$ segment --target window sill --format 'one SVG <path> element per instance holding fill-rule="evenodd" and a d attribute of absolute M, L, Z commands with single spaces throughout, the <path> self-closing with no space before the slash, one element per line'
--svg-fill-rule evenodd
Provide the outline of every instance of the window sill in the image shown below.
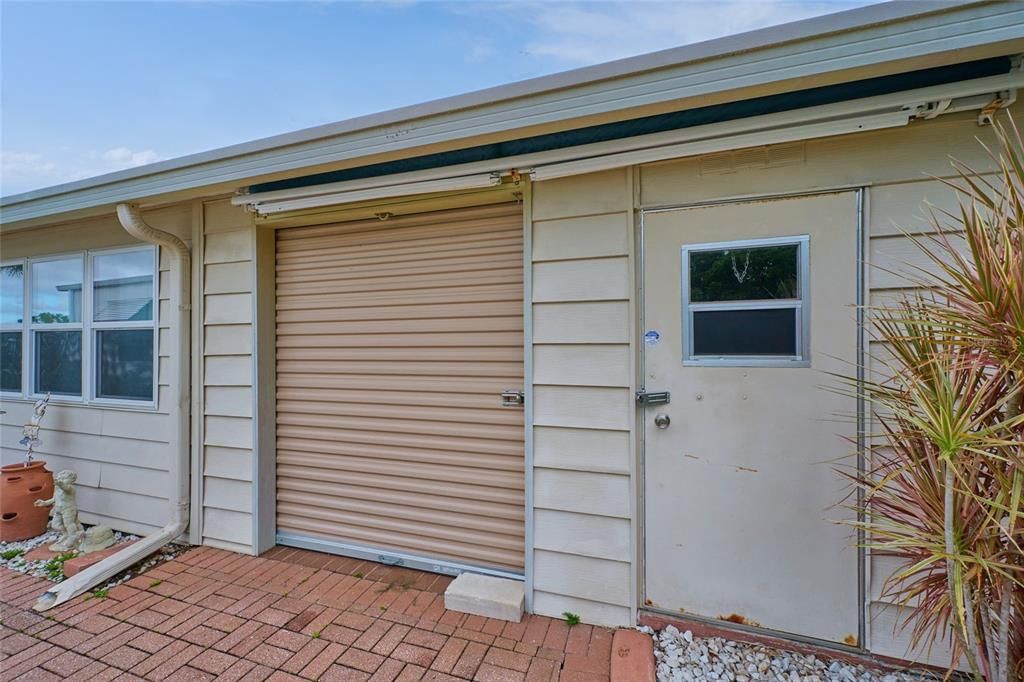
<path fill-rule="evenodd" d="M 123 402 L 88 402 L 55 396 L 51 396 L 49 404 L 53 406 L 58 405 L 62 407 L 73 407 L 87 409 L 97 409 L 139 413 L 149 413 L 168 414 L 168 411 L 160 411 L 157 405 L 150 403 L 134 404 Z M 32 405 L 43 397 L 26 397 L 20 394 L 16 395 L 0 393 L 0 403 L 25 404 Z"/>
<path fill-rule="evenodd" d="M 687 358 L 682 361 L 682 365 L 688 367 L 723 367 L 746 368 L 811 368 L 811 361 L 807 359 L 795 359 L 791 360 L 783 359 L 722 358 Z"/>

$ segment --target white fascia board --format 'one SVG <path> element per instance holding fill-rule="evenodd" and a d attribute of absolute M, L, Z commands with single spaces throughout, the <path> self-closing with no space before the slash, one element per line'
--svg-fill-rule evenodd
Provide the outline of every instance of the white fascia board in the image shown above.
<path fill-rule="evenodd" d="M 12 222 L 227 183 L 248 183 L 274 175 L 329 164 L 350 163 L 359 158 L 410 150 L 440 143 L 471 145 L 475 138 L 543 125 L 567 125 L 577 118 L 608 115 L 641 107 L 853 69 L 996 43 L 1024 40 L 1024 3 L 919 4 L 907 3 L 899 10 L 886 5 L 754 32 L 613 64 L 603 78 L 597 66 L 582 83 L 565 76 L 548 78 L 530 87 L 516 84 L 448 100 L 451 108 L 443 109 L 444 100 L 405 110 L 409 117 L 398 121 L 392 112 L 320 128 L 311 139 L 307 130 L 2 199 L 0 222 Z M 684 62 L 661 64 L 672 55 Z M 785 42 L 763 44 L 772 36 Z M 809 36 L 794 28 L 817 30 Z M 741 38 L 749 42 L 745 49 L 736 43 Z M 857 18 L 868 25 L 849 25 Z"/>
<path fill-rule="evenodd" d="M 729 140 L 729 148 L 767 144 L 766 138 L 749 139 L 741 136 L 750 133 L 834 122 L 839 119 L 864 120 L 867 126 L 883 120 L 904 126 L 921 105 L 948 100 L 959 101 L 975 98 L 970 108 L 976 109 L 991 102 L 993 94 L 1024 87 L 1024 72 L 1016 70 L 1011 73 L 901 92 L 686 128 L 500 159 L 379 177 L 240 195 L 231 199 L 236 206 L 337 194 L 384 186 L 406 185 L 478 173 L 505 172 L 515 169 L 525 173 L 533 169 L 534 179 L 553 176 L 552 164 L 585 163 L 588 159 L 652 149 L 659 149 L 710 140 Z M 856 124 L 844 132 L 857 132 Z M 828 128 L 820 125 L 805 132 Z M 615 162 L 617 167 L 632 164 Z M 882 119 L 870 118 L 882 114 Z"/>

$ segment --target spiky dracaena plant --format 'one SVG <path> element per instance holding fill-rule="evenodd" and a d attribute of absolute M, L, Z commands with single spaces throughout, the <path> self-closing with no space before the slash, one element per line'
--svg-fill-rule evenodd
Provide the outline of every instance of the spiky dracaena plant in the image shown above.
<path fill-rule="evenodd" d="M 1007 127 L 997 126 L 998 148 L 989 151 L 999 171 L 983 175 L 954 160 L 956 177 L 947 183 L 961 198 L 958 212 L 932 212 L 932 231 L 924 236 L 909 236 L 931 262 L 914 273 L 917 289 L 892 305 L 868 310 L 869 329 L 885 351 L 873 360 L 881 370 L 861 385 L 882 431 L 872 440 L 869 471 L 853 478 L 863 492 L 859 506 L 867 546 L 873 553 L 897 557 L 900 567 L 885 581 L 885 597 L 900 605 L 914 646 L 946 638 L 953 647 L 951 670 L 963 660 L 977 679 L 999 682 L 1024 679 L 1024 294 L 1024 144 L 1011 118 Z"/>

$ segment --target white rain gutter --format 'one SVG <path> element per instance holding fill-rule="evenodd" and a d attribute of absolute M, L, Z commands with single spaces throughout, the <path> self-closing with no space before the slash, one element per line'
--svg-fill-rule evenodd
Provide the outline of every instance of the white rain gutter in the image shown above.
<path fill-rule="evenodd" d="M 175 235 L 155 228 L 145 222 L 136 206 L 129 204 L 118 204 L 117 215 L 125 230 L 137 239 L 163 247 L 173 254 L 174 263 L 171 268 L 171 308 L 176 317 L 171 326 L 172 346 L 170 357 L 177 395 L 170 408 L 170 416 L 176 427 L 171 436 L 171 455 L 168 465 L 168 472 L 172 487 L 170 491 L 170 520 L 161 530 L 138 541 L 55 586 L 40 596 L 33 608 L 37 611 L 44 611 L 67 601 L 140 561 L 181 535 L 188 526 L 190 501 L 190 374 L 190 287 L 191 253 L 187 244 Z"/>

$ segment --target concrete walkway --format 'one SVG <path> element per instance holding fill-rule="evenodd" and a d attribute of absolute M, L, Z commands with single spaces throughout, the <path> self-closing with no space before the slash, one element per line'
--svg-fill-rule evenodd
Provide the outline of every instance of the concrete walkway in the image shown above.
<path fill-rule="evenodd" d="M 79 598 L 41 615 L 30 611 L 36 598 L 50 583 L 0 568 L 0 680 L 275 680 L 426 680 L 539 681 L 594 682 L 608 679 L 613 631 L 583 624 L 570 628 L 561 620 L 527 615 L 519 625 L 448 611 L 443 608 L 443 592 L 451 578 L 300 550 L 277 548 L 258 558 L 205 547 L 196 548 L 109 591 L 105 598 Z"/>

